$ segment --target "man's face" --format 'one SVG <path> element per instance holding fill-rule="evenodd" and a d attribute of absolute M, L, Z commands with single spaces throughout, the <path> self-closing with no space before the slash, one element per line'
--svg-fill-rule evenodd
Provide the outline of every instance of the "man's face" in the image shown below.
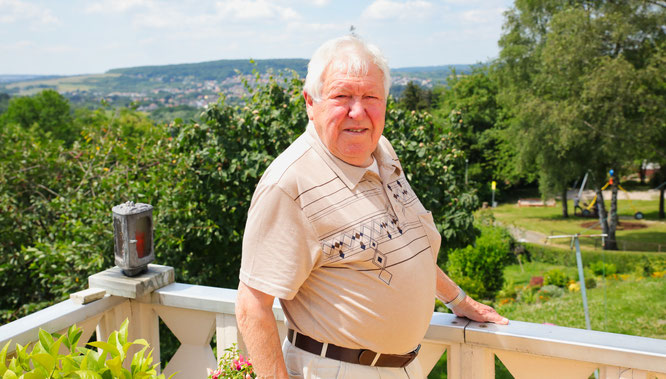
<path fill-rule="evenodd" d="M 372 163 L 371 154 L 375 149 L 384 127 L 386 107 L 386 101 L 382 73 L 374 63 L 368 63 L 368 73 L 364 76 L 347 76 L 347 70 L 333 63 L 325 70 L 320 102 L 315 102 L 311 95 L 305 93 L 308 115 L 322 141 L 333 155 L 352 165 L 366 167 Z"/>

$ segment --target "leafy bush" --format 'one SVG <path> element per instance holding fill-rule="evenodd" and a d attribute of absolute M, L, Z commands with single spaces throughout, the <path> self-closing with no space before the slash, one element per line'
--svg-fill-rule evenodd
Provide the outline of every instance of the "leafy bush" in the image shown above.
<path fill-rule="evenodd" d="M 152 350 L 148 351 L 150 345 L 144 340 L 140 339 L 133 341 L 127 341 L 128 321 L 125 320 L 118 331 L 112 332 L 107 341 L 89 342 L 89 346 L 99 348 L 102 352 L 82 347 L 77 347 L 82 331 L 74 325 L 70 327 L 66 335 L 51 334 L 40 329 L 39 334 L 39 340 L 33 347 L 17 345 L 15 357 L 11 358 L 7 364 L 7 352 L 11 342 L 7 343 L 0 352 L 0 374 L 4 378 L 99 378 L 103 379 L 120 378 L 132 379 L 155 378 L 164 379 L 164 375 L 157 375 L 156 368 L 159 363 L 153 364 Z M 127 350 L 134 345 L 143 345 L 142 349 L 130 357 Z M 70 351 L 67 355 L 59 353 L 62 344 Z M 131 359 L 130 371 L 123 367 L 127 359 Z"/>
<path fill-rule="evenodd" d="M 497 298 L 500 299 L 516 299 L 517 295 L 518 295 L 518 291 L 515 284 L 512 279 L 508 282 L 504 282 L 502 289 L 497 293 Z"/>
<path fill-rule="evenodd" d="M 518 293 L 516 300 L 517 302 L 521 302 L 527 304 L 532 304 L 536 302 L 538 298 L 537 293 L 538 289 L 536 287 L 526 286 L 525 285 Z"/>
<path fill-rule="evenodd" d="M 569 279 L 568 275 L 563 271 L 559 269 L 553 269 L 544 274 L 544 283 L 547 287 L 547 285 L 554 285 L 560 287 L 566 287 L 568 283 Z"/>
<path fill-rule="evenodd" d="M 608 276 L 617 273 L 617 268 L 615 264 L 611 263 L 606 263 L 600 260 L 590 264 L 589 266 L 593 273 L 598 276 Z"/>
<path fill-rule="evenodd" d="M 488 299 L 493 299 L 495 295 L 502 287 L 504 282 L 503 271 L 504 267 L 512 262 L 515 257 L 512 253 L 512 246 L 513 240 L 508 232 L 504 228 L 481 225 L 480 229 L 481 235 L 477 238 L 474 246 L 468 246 L 462 249 L 456 249 L 449 253 L 449 260 L 447 264 L 447 272 L 454 281 L 473 297 L 478 297 Z"/>
<path fill-rule="evenodd" d="M 18 125 L 23 128 L 30 131 L 30 133 L 48 139 L 54 138 L 67 143 L 67 145 L 71 144 L 78 134 L 79 130 L 72 117 L 68 100 L 57 92 L 53 90 L 45 90 L 31 97 L 15 97 L 9 100 L 9 104 L 4 114 L 0 118 L 0 125 L 10 123 Z"/>
<path fill-rule="evenodd" d="M 666 269 L 666 253 L 651 252 L 649 253 L 618 251 L 588 250 L 581 250 L 583 262 L 595 262 L 601 260 L 609 263 L 615 264 L 618 273 L 626 273 L 634 271 L 637 265 L 644 265 L 647 260 L 652 270 L 659 271 Z M 568 266 L 576 266 L 576 262 L 575 253 L 569 249 L 532 244 L 528 244 L 527 246 L 533 260 L 540 262 Z"/>
<path fill-rule="evenodd" d="M 565 292 L 562 288 L 555 285 L 548 285 L 541 287 L 538 291 L 539 295 L 544 297 L 545 298 L 554 298 L 561 297 Z"/>

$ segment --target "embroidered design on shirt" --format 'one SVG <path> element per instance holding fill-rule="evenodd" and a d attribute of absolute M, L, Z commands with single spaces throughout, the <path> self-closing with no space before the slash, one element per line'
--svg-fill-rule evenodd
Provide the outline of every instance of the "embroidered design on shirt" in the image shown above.
<path fill-rule="evenodd" d="M 417 198 L 414 192 L 409 184 L 405 178 L 402 177 L 392 182 L 387 184 L 386 187 L 388 190 L 387 194 L 395 200 L 404 206 L 410 205 Z"/>
<path fill-rule="evenodd" d="M 383 214 L 379 216 L 345 231 L 333 238 L 322 242 L 322 250 L 324 253 L 327 261 L 341 260 L 371 249 L 374 250 L 372 263 L 379 268 L 379 278 L 387 284 L 390 285 L 392 274 L 386 270 L 388 257 L 378 249 L 379 244 L 385 240 L 390 240 L 404 233 L 403 229 L 399 224 L 397 218 L 389 214 Z"/>

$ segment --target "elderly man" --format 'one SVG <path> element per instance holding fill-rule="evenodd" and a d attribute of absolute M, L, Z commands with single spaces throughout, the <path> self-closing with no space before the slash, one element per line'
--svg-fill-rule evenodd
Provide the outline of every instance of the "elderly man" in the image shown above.
<path fill-rule="evenodd" d="M 390 78 L 386 60 L 378 49 L 351 35 L 326 42 L 315 53 L 309 64 L 304 89 L 309 124 L 306 131 L 270 165 L 258 185 L 253 197 L 246 226 L 236 311 L 241 331 L 258 376 L 269 378 L 421 378 L 424 374 L 415 358 L 433 312 L 434 298 L 439 297 L 455 314 L 479 321 L 509 323 L 492 309 L 470 298 L 435 265 L 441 239 L 431 216 L 412 191 L 391 144 L 382 136 Z M 281 349 L 272 307 L 275 296 L 279 298 L 287 319 L 288 335 Z"/>

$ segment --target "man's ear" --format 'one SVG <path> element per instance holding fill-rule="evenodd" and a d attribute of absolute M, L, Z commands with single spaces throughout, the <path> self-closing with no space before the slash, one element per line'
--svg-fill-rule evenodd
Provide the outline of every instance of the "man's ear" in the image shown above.
<path fill-rule="evenodd" d="M 307 92 L 303 90 L 303 94 L 306 104 L 306 108 L 309 119 L 309 120 L 313 120 L 313 108 L 314 100 L 312 96 Z"/>

